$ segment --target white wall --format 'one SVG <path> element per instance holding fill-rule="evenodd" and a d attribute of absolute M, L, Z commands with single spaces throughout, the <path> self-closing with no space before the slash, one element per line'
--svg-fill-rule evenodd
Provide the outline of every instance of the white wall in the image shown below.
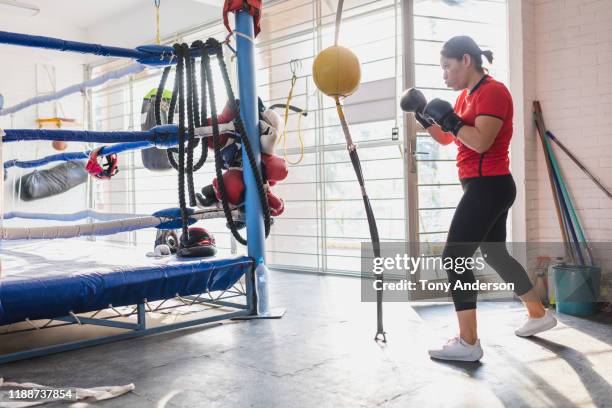
<path fill-rule="evenodd" d="M 537 79 L 536 94 L 542 105 L 547 127 L 606 185 L 612 187 L 612 138 L 609 133 L 612 126 L 612 77 L 610 67 L 612 60 L 612 3 L 608 0 L 573 0 L 569 1 L 547 0 L 535 0 L 536 73 Z M 612 203 L 560 150 L 555 150 L 587 236 L 593 241 L 612 241 Z M 551 195 L 544 161 L 539 159 L 537 168 L 540 201 L 537 210 L 540 214 L 539 238 L 543 240 L 557 237 L 559 232 L 554 215 L 547 209 L 552 209 Z M 538 158 L 543 156 L 539 146 Z"/>
<path fill-rule="evenodd" d="M 533 6 L 529 1 L 521 2 L 512 2 L 508 2 L 509 51 L 509 86 L 514 102 L 514 132 L 511 144 L 511 171 L 516 182 L 517 194 L 515 202 L 512 208 L 512 242 L 525 242 L 527 238 L 527 213 L 526 169 L 525 162 L 526 158 L 525 135 L 529 130 L 530 120 L 528 103 L 530 90 L 526 85 L 529 79 L 536 76 L 530 74 L 530 67 L 532 63 L 529 56 L 529 43 L 525 40 L 532 37 L 524 31 L 533 25 L 525 22 L 532 21 L 533 12 L 529 13 Z"/>
<path fill-rule="evenodd" d="M 71 53 L 65 53 L 8 45 L 0 45 L 0 92 L 5 96 L 5 107 L 13 105 L 34 96 L 36 92 L 35 77 L 35 64 L 55 66 L 58 86 L 71 84 L 76 80 L 83 80 L 83 70 L 82 65 L 85 59 L 82 55 Z M 82 41 L 85 37 L 85 31 L 57 24 L 53 21 L 42 19 L 38 17 L 25 17 L 2 14 L 0 18 L 0 25 L 4 31 L 68 38 Z M 31 127 L 35 126 L 36 113 L 34 109 L 29 109 L 15 115 L 13 119 L 15 127 Z M 0 126 L 10 127 L 11 119 L 7 117 L 0 117 Z M 49 82 L 45 80 L 41 82 L 40 88 L 44 89 L 49 87 Z M 41 109 L 46 109 L 49 105 L 41 105 Z M 66 105 L 71 105 L 75 102 L 70 100 Z"/>
<path fill-rule="evenodd" d="M 515 228 L 514 242 L 557 242 L 562 240 L 542 148 L 532 120 L 532 104 L 535 99 L 541 101 L 546 125 L 607 187 L 612 188 L 612 138 L 609 133 L 612 126 L 612 78 L 610 68 L 612 60 L 612 2 L 608 0 L 523 0 L 519 2 L 510 2 L 511 35 L 512 77 L 511 85 L 518 115 L 515 119 L 515 140 L 512 147 L 513 173 L 525 175 L 517 182 L 524 183 L 524 196 L 518 197 L 513 212 L 525 216 L 512 218 L 521 228 Z M 560 149 L 554 149 L 587 239 L 593 242 L 612 242 L 612 201 L 581 172 Z M 596 260 L 600 265 L 606 263 L 605 255 Z M 531 252 L 530 261 L 536 256 L 545 254 Z"/>

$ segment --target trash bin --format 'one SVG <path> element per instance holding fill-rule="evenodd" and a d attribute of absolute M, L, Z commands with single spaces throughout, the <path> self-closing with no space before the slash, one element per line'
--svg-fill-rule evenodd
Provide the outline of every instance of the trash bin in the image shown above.
<path fill-rule="evenodd" d="M 557 312 L 577 316 L 585 316 L 594 314 L 598 311 L 597 303 L 600 297 L 601 269 L 593 266 L 555 265 L 553 271 L 555 288 L 556 306 Z"/>

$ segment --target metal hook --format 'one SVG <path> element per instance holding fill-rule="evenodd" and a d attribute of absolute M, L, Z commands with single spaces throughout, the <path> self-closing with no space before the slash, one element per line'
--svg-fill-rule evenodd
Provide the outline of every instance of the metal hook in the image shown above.
<path fill-rule="evenodd" d="M 221 44 L 225 45 L 234 55 L 232 56 L 232 60 L 237 56 L 237 52 L 231 44 L 231 38 L 234 34 L 233 30 L 232 32 L 229 33 L 225 39 Z"/>
<path fill-rule="evenodd" d="M 296 73 L 298 68 L 301 69 L 302 67 L 302 63 L 301 59 L 293 59 L 289 61 L 291 72 L 293 76 L 296 76 Z"/>

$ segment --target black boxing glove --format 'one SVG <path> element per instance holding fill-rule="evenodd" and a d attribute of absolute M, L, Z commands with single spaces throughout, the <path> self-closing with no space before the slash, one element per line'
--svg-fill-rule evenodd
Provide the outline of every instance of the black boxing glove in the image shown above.
<path fill-rule="evenodd" d="M 422 92 L 415 88 L 411 88 L 406 90 L 400 101 L 400 106 L 402 110 L 406 112 L 410 112 L 414 113 L 416 119 L 421 125 L 425 130 L 433 124 L 433 120 L 422 113 L 427 103 L 426 99 Z"/>
<path fill-rule="evenodd" d="M 460 117 L 454 112 L 452 105 L 448 102 L 438 98 L 435 98 L 426 104 L 423 114 L 426 116 L 431 118 L 435 123 L 439 125 L 444 132 L 450 132 L 456 136 L 461 128 L 464 124 Z"/>

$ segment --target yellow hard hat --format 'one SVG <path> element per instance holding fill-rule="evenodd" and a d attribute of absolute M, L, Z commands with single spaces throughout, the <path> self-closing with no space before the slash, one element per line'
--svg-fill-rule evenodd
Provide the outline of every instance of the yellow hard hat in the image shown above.
<path fill-rule="evenodd" d="M 315 59 L 313 63 L 313 78 L 316 85 L 319 90 L 327 95 L 332 97 L 339 96 L 345 97 L 350 95 L 358 89 L 361 77 L 360 63 L 356 55 L 347 48 L 338 45 L 334 45 L 320 52 Z"/>

